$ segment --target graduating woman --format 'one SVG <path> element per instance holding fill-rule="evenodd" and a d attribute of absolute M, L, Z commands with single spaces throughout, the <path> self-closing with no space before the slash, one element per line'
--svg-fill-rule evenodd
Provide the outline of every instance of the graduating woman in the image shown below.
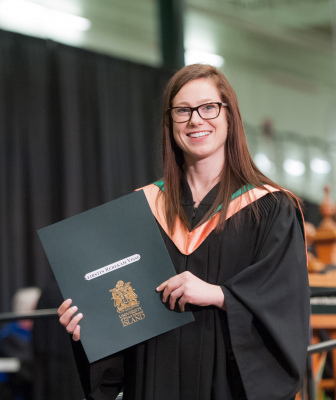
<path fill-rule="evenodd" d="M 261 173 L 254 163 L 248 150 L 236 95 L 223 74 L 212 66 L 195 64 L 183 68 L 172 77 L 165 90 L 162 127 L 164 176 L 162 181 L 146 186 L 144 190 L 178 275 L 162 283 L 156 289 L 172 310 L 177 307 L 183 312 L 186 306 L 192 310 L 196 321 L 161 335 L 92 364 L 88 363 L 80 343 L 80 320 L 82 316 L 68 298 L 59 309 L 60 321 L 73 336 L 74 349 L 80 375 L 87 399 L 101 400 L 115 399 L 121 389 L 126 400 L 291 400 L 300 389 L 304 372 L 309 333 L 309 293 L 303 227 L 300 223 L 298 203 L 295 197 Z"/>

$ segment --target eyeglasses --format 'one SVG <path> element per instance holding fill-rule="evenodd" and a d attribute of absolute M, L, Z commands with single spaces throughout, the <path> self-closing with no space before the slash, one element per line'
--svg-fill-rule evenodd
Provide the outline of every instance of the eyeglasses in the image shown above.
<path fill-rule="evenodd" d="M 208 103 L 200 105 L 196 107 L 186 107 L 182 106 L 169 108 L 168 110 L 174 122 L 178 123 L 189 122 L 191 119 L 194 111 L 196 111 L 202 119 L 207 120 L 214 119 L 218 117 L 220 113 L 221 107 L 227 107 L 227 103 L 216 102 L 212 103 Z"/>

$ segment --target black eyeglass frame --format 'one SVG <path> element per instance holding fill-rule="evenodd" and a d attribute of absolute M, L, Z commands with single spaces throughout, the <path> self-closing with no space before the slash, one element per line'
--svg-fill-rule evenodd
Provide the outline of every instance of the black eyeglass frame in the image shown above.
<path fill-rule="evenodd" d="M 228 106 L 227 103 L 219 102 L 208 102 L 210 103 L 205 103 L 200 105 L 196 107 L 192 107 L 182 106 L 168 108 L 167 113 L 169 112 L 170 116 L 175 123 L 181 123 L 190 122 L 191 119 L 194 111 L 197 111 L 198 115 L 204 120 L 209 120 L 218 118 L 220 114 L 221 108 L 222 107 L 226 107 Z M 208 104 L 217 104 L 219 107 L 217 117 L 205 118 L 200 115 L 199 108 Z M 190 117 L 188 120 L 184 121 L 175 121 L 173 118 L 171 110 L 176 109 L 178 108 L 182 108 L 189 109 L 190 111 Z"/>

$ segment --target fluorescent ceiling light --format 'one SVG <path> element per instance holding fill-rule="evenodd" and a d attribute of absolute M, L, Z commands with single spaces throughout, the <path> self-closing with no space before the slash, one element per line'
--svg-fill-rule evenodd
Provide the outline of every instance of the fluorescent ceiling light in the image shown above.
<path fill-rule="evenodd" d="M 310 168 L 311 168 L 313 172 L 320 174 L 325 174 L 329 173 L 331 169 L 331 165 L 328 161 L 318 158 L 313 158 L 310 162 Z"/>
<path fill-rule="evenodd" d="M 82 31 L 86 31 L 90 29 L 91 25 L 91 23 L 88 19 L 78 16 L 70 14 L 56 10 L 48 9 L 48 17 L 49 23 L 60 26 L 60 28 L 65 25 L 68 27 L 72 27 L 74 29 Z"/>
<path fill-rule="evenodd" d="M 50 31 L 55 31 L 70 30 L 86 31 L 91 28 L 91 23 L 88 19 L 61 11 L 28 1 L 20 0 L 0 0 L 0 24 L 11 29 L 16 29 L 20 31 L 20 28 L 33 30 L 34 29 L 38 30 L 43 33 L 47 33 Z"/>
<path fill-rule="evenodd" d="M 217 68 L 221 68 L 224 64 L 225 61 L 224 58 L 216 54 L 206 52 L 199 50 L 191 49 L 187 49 L 185 52 L 185 61 L 186 65 L 195 64 L 195 63 L 208 64 L 212 65 Z"/>
<path fill-rule="evenodd" d="M 286 159 L 283 164 L 284 169 L 289 175 L 296 176 L 300 176 L 304 174 L 306 169 L 304 163 L 298 160 L 288 159 Z"/>
<path fill-rule="evenodd" d="M 255 155 L 254 160 L 259 169 L 264 173 L 274 173 L 276 172 L 276 168 L 273 162 L 270 161 L 268 157 L 264 154 L 263 153 L 259 153 Z"/>

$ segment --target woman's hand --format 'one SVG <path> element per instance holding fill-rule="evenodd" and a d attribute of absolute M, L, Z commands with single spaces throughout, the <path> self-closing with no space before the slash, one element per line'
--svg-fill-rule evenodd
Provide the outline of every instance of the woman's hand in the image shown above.
<path fill-rule="evenodd" d="M 157 291 L 162 292 L 163 298 L 163 302 L 165 303 L 169 300 L 170 309 L 173 310 L 177 300 L 181 311 L 185 311 L 185 304 L 187 303 L 200 306 L 205 306 L 214 305 L 222 309 L 225 309 L 224 296 L 223 292 L 220 286 L 210 284 L 198 278 L 188 271 L 186 271 L 169 279 L 158 286 Z"/>
<path fill-rule="evenodd" d="M 66 299 L 61 305 L 58 310 L 59 320 L 61 324 L 65 327 L 67 332 L 73 335 L 73 340 L 77 342 L 80 338 L 80 327 L 78 323 L 82 318 L 84 314 L 80 313 L 78 314 L 72 318 L 72 317 L 78 310 L 77 306 L 72 306 L 74 307 L 69 308 L 72 302 L 72 299 Z"/>

